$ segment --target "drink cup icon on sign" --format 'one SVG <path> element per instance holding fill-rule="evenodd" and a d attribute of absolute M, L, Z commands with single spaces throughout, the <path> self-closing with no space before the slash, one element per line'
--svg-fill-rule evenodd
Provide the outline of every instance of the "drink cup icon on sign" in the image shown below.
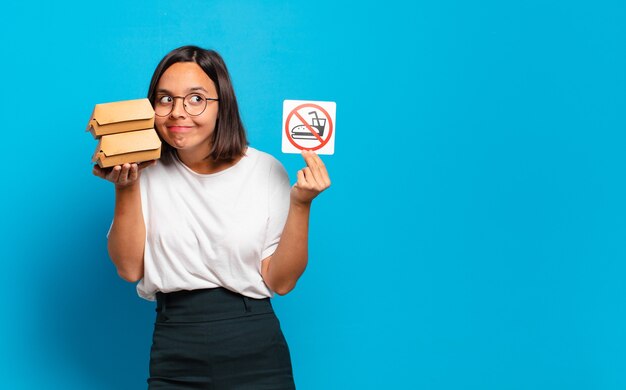
<path fill-rule="evenodd" d="M 293 139 L 303 139 L 314 140 L 318 138 L 303 124 L 295 126 L 291 130 L 291 135 Z M 312 121 L 311 126 L 316 132 L 319 137 L 323 137 L 325 129 L 327 119 L 318 117 L 318 111 L 313 111 L 308 113 L 308 114 L 312 116 Z"/>

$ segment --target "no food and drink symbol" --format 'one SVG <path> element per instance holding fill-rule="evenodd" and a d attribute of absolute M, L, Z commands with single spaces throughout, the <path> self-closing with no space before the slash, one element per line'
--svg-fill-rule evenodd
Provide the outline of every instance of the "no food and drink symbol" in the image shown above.
<path fill-rule="evenodd" d="M 292 100 L 284 100 L 283 107 L 282 150 L 285 153 L 299 153 L 303 150 L 312 150 L 319 154 L 324 154 L 329 155 L 334 154 L 335 122 L 336 106 L 335 102 L 308 101 Z"/>

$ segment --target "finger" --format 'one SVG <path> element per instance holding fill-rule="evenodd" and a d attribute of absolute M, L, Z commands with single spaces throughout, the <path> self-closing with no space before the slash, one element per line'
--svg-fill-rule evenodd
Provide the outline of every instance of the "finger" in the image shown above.
<path fill-rule="evenodd" d="M 303 170 L 299 170 L 297 173 L 297 179 L 296 186 L 300 188 L 304 188 L 306 185 L 306 178 L 305 178 Z"/>
<path fill-rule="evenodd" d="M 117 182 L 119 184 L 124 184 L 128 183 L 129 173 L 131 166 L 129 163 L 125 163 L 122 167 L 119 178 Z"/>
<path fill-rule="evenodd" d="M 320 170 L 326 172 L 327 174 L 325 165 L 322 160 L 321 158 L 317 153 L 313 152 L 312 158 L 315 162 L 316 166 L 320 168 Z"/>
<path fill-rule="evenodd" d="M 323 188 L 323 182 L 318 168 L 317 167 L 311 168 L 307 167 L 305 173 L 306 178 L 307 176 L 307 181 L 311 184 L 314 189 L 318 190 L 322 190 Z"/>
<path fill-rule="evenodd" d="M 313 156 L 314 152 L 313 152 L 309 150 L 303 150 L 301 154 L 305 162 L 308 167 L 313 167 L 317 164 Z"/>
<path fill-rule="evenodd" d="M 103 170 L 97 164 L 93 166 L 92 173 L 96 176 L 103 178 L 105 177 L 105 174 Z"/>
<path fill-rule="evenodd" d="M 325 165 L 320 157 L 315 152 L 314 157 L 316 161 L 317 166 L 320 172 L 320 176 L 322 181 L 325 185 L 327 187 L 329 187 L 331 183 L 330 180 L 329 175 L 325 166 Z"/>
<path fill-rule="evenodd" d="M 119 179 L 122 169 L 123 168 L 119 165 L 115 166 L 114 166 L 107 176 L 106 179 L 116 184 Z"/>
<path fill-rule="evenodd" d="M 137 180 L 138 176 L 138 170 L 139 172 L 138 165 L 135 163 L 131 165 L 131 166 L 128 178 L 128 180 L 132 182 Z"/>
<path fill-rule="evenodd" d="M 310 177 L 312 181 L 311 184 L 315 186 L 316 189 L 321 190 L 325 189 L 325 183 L 322 172 L 319 166 L 320 160 L 315 152 L 308 150 L 303 150 L 302 155 L 310 171 L 310 175 L 306 177 L 308 178 Z"/>
<path fill-rule="evenodd" d="M 306 182 L 309 189 L 318 189 L 320 185 L 317 181 L 315 176 L 311 168 L 307 167 L 302 169 L 304 170 L 303 171 Z"/>

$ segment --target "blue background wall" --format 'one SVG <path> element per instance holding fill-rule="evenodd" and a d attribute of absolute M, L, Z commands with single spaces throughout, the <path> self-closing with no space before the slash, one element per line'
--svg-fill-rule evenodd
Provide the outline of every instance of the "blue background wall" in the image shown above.
<path fill-rule="evenodd" d="M 626 6 L 620 1 L 399 1 L 342 3 L 335 1 L 160 1 L 79 3 L 31 2 L 7 5 L 0 17 L 0 32 L 3 37 L 2 90 L 2 253 L 0 328 L 0 387 L 16 389 L 135 389 L 145 387 L 154 307 L 136 296 L 134 286 L 119 279 L 106 253 L 106 233 L 113 213 L 113 186 L 91 175 L 90 157 L 97 143 L 83 130 L 95 103 L 144 97 L 152 71 L 163 54 L 183 44 L 195 44 L 220 50 L 229 66 L 252 145 L 279 157 L 293 178 L 302 164 L 299 156 L 280 153 L 283 98 L 337 101 L 336 155 L 324 158 L 334 181 L 332 188 L 314 203 L 309 266 L 295 291 L 274 301 L 291 348 L 298 389 L 622 389 L 626 387 L 626 181 L 624 176 L 626 133 Z"/>

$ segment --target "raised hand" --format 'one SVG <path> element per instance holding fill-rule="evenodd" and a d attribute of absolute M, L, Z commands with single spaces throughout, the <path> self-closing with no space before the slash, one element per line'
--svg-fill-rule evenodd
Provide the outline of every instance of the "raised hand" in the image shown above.
<path fill-rule="evenodd" d="M 307 166 L 297 172 L 297 181 L 291 189 L 291 202 L 302 205 L 307 205 L 311 203 L 314 198 L 331 185 L 331 182 L 325 166 L 321 159 L 315 152 L 305 150 L 301 153 Z"/>

